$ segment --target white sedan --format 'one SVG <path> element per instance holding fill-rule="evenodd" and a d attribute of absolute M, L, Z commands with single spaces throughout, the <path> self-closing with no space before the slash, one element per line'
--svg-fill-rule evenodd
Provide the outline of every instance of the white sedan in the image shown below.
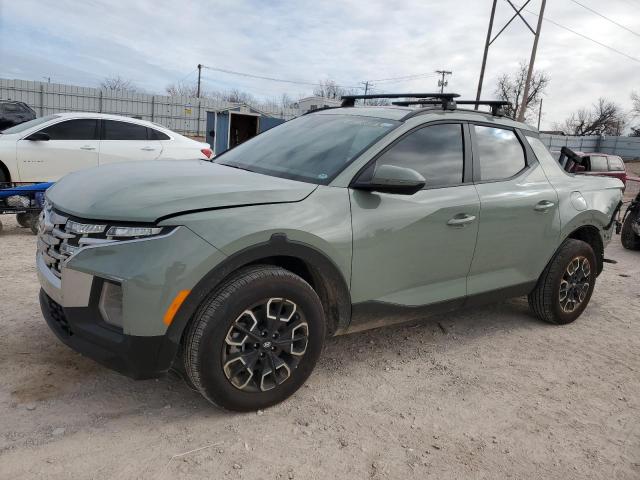
<path fill-rule="evenodd" d="M 70 172 L 114 162 L 165 159 L 196 159 L 209 160 L 214 156 L 209 144 L 192 140 L 154 123 L 121 116 L 92 113 L 60 113 L 35 119 L 0 132 L 0 182 L 30 182 L 55 181 Z"/>

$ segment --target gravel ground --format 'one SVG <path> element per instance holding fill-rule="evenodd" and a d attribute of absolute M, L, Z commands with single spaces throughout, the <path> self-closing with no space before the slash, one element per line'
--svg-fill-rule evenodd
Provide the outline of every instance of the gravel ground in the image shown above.
<path fill-rule="evenodd" d="M 640 471 L 640 253 L 623 250 L 616 236 L 606 254 L 619 263 L 606 265 L 587 311 L 573 325 L 558 327 L 543 324 L 532 317 L 523 298 L 492 306 L 433 318 L 425 322 L 329 339 L 321 360 L 306 386 L 285 403 L 256 414 L 232 414 L 214 408 L 175 377 L 135 382 L 103 368 L 63 346 L 46 327 L 38 307 L 34 259 L 35 237 L 4 215 L 5 231 L 0 237 L 2 257 L 0 267 L 0 479 L 179 478 L 317 479 L 336 478 L 486 478 L 639 479 Z"/>

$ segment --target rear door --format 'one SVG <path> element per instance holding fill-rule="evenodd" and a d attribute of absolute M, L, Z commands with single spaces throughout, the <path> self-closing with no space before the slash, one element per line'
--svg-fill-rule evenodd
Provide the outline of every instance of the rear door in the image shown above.
<path fill-rule="evenodd" d="M 468 292 L 470 296 L 496 290 L 507 289 L 513 294 L 528 293 L 558 246 L 560 227 L 557 192 L 550 184 L 524 136 L 519 131 L 491 124 L 472 124 L 474 179 L 480 200 L 480 218 L 477 242 L 468 281 Z"/>
<path fill-rule="evenodd" d="M 28 182 L 49 181 L 55 181 L 66 174 L 75 171 L 96 166 L 98 165 L 99 151 L 98 120 L 86 118 L 61 121 L 44 128 L 38 132 L 46 133 L 49 137 L 49 141 L 38 141 L 28 140 L 29 136 L 18 141 L 17 148 L 18 167 L 22 181 Z"/>
<path fill-rule="evenodd" d="M 402 137 L 385 150 L 361 175 L 366 175 L 382 163 L 411 168 L 422 174 L 426 180 L 425 188 L 412 195 L 407 195 L 351 190 L 353 241 L 352 293 L 353 304 L 391 304 L 407 307 L 422 306 L 455 299 L 461 302 L 466 294 L 466 280 L 473 254 L 478 229 L 479 201 L 475 187 L 470 181 L 470 150 L 466 125 L 455 122 L 433 124 L 413 130 Z"/>
<path fill-rule="evenodd" d="M 152 135 L 146 126 L 131 122 L 107 120 L 102 120 L 102 132 L 100 146 L 100 164 L 128 161 L 155 160 L 160 156 L 162 149 L 161 142 L 153 138 L 148 138 Z"/>

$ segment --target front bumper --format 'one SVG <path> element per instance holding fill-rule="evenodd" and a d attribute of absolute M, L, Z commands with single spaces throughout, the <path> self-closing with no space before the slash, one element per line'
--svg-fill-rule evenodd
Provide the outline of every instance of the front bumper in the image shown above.
<path fill-rule="evenodd" d="M 163 322 L 164 314 L 178 292 L 192 289 L 199 280 L 225 256 L 186 228 L 178 227 L 171 234 L 145 240 L 123 241 L 83 249 L 60 264 L 59 270 L 53 271 L 46 261 L 41 250 L 36 257 L 38 276 L 42 289 L 40 295 L 41 308 L 48 325 L 64 344 L 114 370 L 137 379 L 158 377 L 169 369 L 178 351 L 183 328 L 186 322 L 174 322 L 169 329 Z M 105 281 L 116 282 L 122 287 L 122 328 L 105 322 L 100 310 L 100 297 Z M 179 314 L 191 316 L 183 306 Z"/>
<path fill-rule="evenodd" d="M 165 373 L 171 367 L 175 354 L 175 347 L 167 336 L 139 336 L 127 335 L 118 329 L 98 320 L 100 318 L 97 305 L 98 299 L 92 299 L 88 307 L 63 307 L 50 297 L 42 288 L 40 294 L 40 304 L 43 315 L 49 327 L 62 342 L 74 350 L 113 370 L 135 379 L 155 378 Z"/>

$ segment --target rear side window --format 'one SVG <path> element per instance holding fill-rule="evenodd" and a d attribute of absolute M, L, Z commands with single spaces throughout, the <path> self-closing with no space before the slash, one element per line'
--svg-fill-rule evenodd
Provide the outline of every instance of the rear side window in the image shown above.
<path fill-rule="evenodd" d="M 147 127 L 133 123 L 108 120 L 103 120 L 103 133 L 102 140 L 147 140 Z"/>
<path fill-rule="evenodd" d="M 382 165 L 392 165 L 409 168 L 418 172 L 426 179 L 426 188 L 447 186 L 460 184 L 463 180 L 464 152 L 462 125 L 458 124 L 438 124 L 423 128 L 408 134 L 379 157 L 376 162 L 376 167 Z"/>
<path fill-rule="evenodd" d="M 475 125 L 474 128 L 477 141 L 478 152 L 480 167 L 480 180 L 484 181 L 491 180 L 500 180 L 510 178 L 525 168 L 526 164 L 524 152 L 522 145 L 513 131 L 505 129 Z"/>
<path fill-rule="evenodd" d="M 624 163 L 620 157 L 614 156 L 615 157 L 610 157 L 608 158 L 609 164 L 609 170 L 612 171 L 625 171 L 625 168 Z"/>
<path fill-rule="evenodd" d="M 51 140 L 98 140 L 98 134 L 97 130 L 98 121 L 95 119 L 75 119 L 54 124 L 42 130 L 42 132 L 48 134 Z"/>
<path fill-rule="evenodd" d="M 4 103 L 6 104 L 2 104 L 0 108 L 1 108 L 4 113 L 13 113 L 20 112 L 21 110 L 20 106 L 16 104 Z"/>
<path fill-rule="evenodd" d="M 151 140 L 170 140 L 170 137 L 163 133 L 157 130 L 151 128 L 147 128 L 148 135 L 148 139 Z"/>
<path fill-rule="evenodd" d="M 604 172 L 608 171 L 607 158 L 603 156 L 593 155 L 589 157 L 590 165 L 590 171 L 597 171 Z"/>

